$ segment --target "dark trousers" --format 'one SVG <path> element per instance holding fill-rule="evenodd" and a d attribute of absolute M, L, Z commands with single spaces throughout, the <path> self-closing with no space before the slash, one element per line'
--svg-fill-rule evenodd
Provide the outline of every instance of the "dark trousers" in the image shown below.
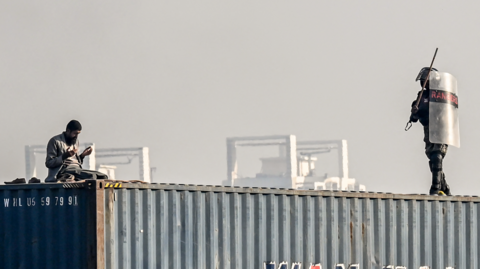
<path fill-rule="evenodd" d="M 108 176 L 102 173 L 97 171 L 91 170 L 82 169 L 80 166 L 76 165 L 69 165 L 67 166 L 63 166 L 59 171 L 57 175 L 57 178 L 61 177 L 62 174 L 69 174 L 74 176 L 75 180 L 94 179 L 108 179 Z"/>
<path fill-rule="evenodd" d="M 443 171 L 443 159 L 444 159 L 448 149 L 448 145 L 442 144 L 431 143 L 429 139 L 429 130 L 428 126 L 424 126 L 424 131 L 425 153 L 429 160 L 430 171 L 432 172 L 432 183 L 430 191 L 432 193 L 442 191 L 447 194 L 451 193 L 449 187 L 445 179 L 445 175 Z"/>

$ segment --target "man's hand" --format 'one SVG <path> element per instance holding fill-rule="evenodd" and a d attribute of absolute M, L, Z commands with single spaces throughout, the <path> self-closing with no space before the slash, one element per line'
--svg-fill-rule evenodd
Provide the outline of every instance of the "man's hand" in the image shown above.
<path fill-rule="evenodd" d="M 89 148 L 86 148 L 80 156 L 83 158 L 91 154 L 93 150 L 92 147 L 87 147 Z"/>
<path fill-rule="evenodd" d="M 76 152 L 77 154 L 77 149 L 73 148 L 73 149 L 69 147 L 65 153 L 63 154 L 62 158 L 65 159 L 71 157 L 75 155 Z"/>
<path fill-rule="evenodd" d="M 412 113 L 409 120 L 411 122 L 417 122 L 418 120 L 419 119 L 415 116 L 416 115 Z"/>

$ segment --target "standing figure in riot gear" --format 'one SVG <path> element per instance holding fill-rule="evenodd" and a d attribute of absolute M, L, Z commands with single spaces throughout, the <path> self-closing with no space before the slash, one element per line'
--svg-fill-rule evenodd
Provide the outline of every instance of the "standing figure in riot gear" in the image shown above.
<path fill-rule="evenodd" d="M 428 78 L 429 68 L 426 67 L 421 69 L 415 81 L 420 81 L 421 86 L 425 85 L 424 91 L 418 93 L 417 98 L 412 104 L 410 122 L 415 122 L 419 121 L 423 125 L 424 131 L 425 153 L 429 160 L 429 164 L 432 175 L 432 184 L 430 190 L 430 195 L 451 195 L 450 189 L 445 179 L 445 175 L 442 168 L 442 164 L 448 149 L 448 144 L 459 147 L 458 116 L 457 118 L 458 100 L 456 89 L 456 81 L 454 77 L 447 73 L 441 73 L 433 67 Z M 417 108 L 417 101 L 419 97 L 420 99 Z M 454 111 L 453 115 L 450 111 Z M 451 140 L 454 136 L 454 141 Z"/>

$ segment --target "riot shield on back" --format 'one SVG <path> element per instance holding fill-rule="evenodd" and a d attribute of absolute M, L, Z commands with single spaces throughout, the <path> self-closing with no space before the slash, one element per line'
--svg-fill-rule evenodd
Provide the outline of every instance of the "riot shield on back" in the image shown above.
<path fill-rule="evenodd" d="M 429 100 L 429 139 L 431 143 L 453 145 L 451 146 L 460 147 L 459 123 L 458 114 L 458 99 L 457 80 L 452 75 L 448 73 L 432 71 L 429 78 L 430 93 Z"/>

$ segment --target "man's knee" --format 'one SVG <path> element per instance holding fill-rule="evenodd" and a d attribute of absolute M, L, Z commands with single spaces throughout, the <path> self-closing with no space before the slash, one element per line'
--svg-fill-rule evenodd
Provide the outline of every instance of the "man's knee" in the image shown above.
<path fill-rule="evenodd" d="M 441 153 L 439 153 L 435 152 L 437 153 L 432 153 L 430 156 L 431 167 L 432 171 L 441 171 L 442 169 L 442 165 L 443 157 Z"/>

